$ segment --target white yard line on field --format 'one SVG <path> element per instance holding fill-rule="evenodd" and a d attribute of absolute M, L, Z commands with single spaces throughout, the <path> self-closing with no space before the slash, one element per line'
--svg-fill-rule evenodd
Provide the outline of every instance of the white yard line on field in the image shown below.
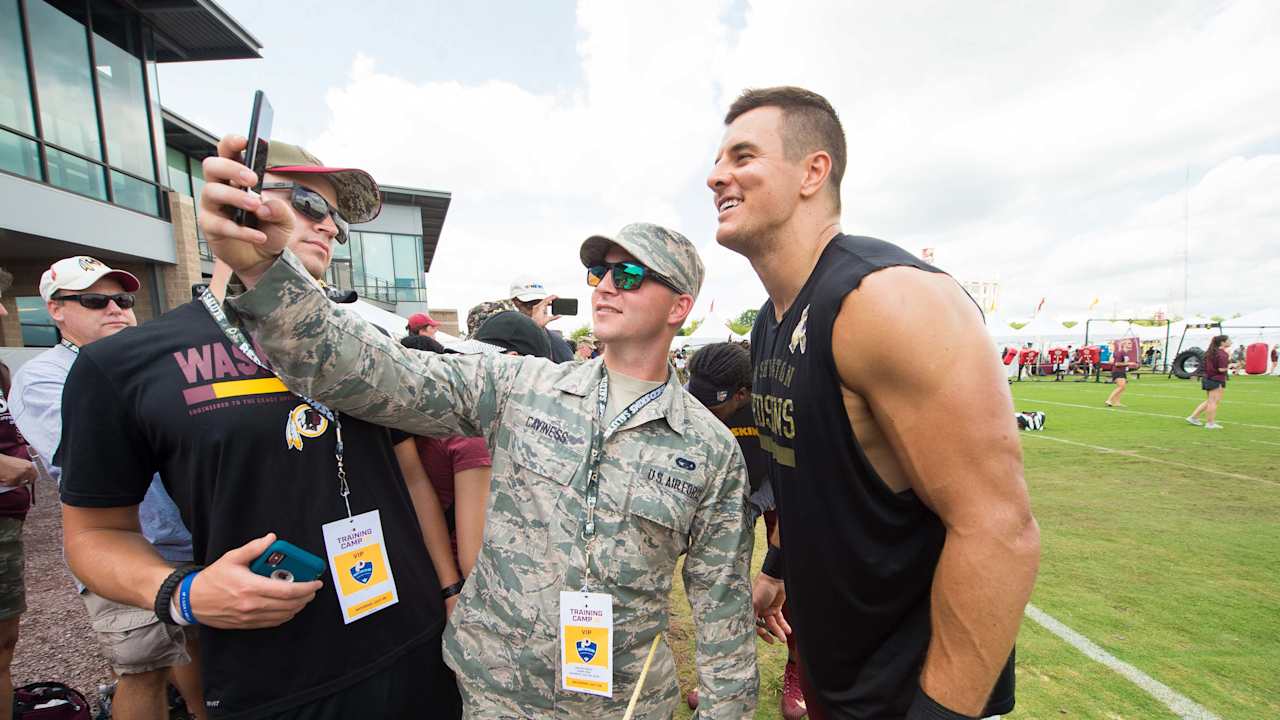
<path fill-rule="evenodd" d="M 1280 442 L 1276 442 L 1256 440 L 1251 440 L 1251 439 L 1246 441 L 1250 442 L 1274 446 L 1280 446 Z"/>
<path fill-rule="evenodd" d="M 1114 454 L 1155 463 L 1185 468 L 1205 473 L 1238 479 L 1249 480 L 1275 485 L 1280 485 L 1280 481 L 1272 480 L 1245 475 L 1212 468 L 1206 468 L 1175 461 L 1141 455 L 1132 451 L 1112 448 L 1069 440 L 1049 435 L 1030 433 L 1023 433 L 1022 437 L 1026 438 L 1051 441 L 1091 449 L 1101 453 Z"/>
<path fill-rule="evenodd" d="M 1097 406 L 1046 400 L 1034 398 L 1025 397 L 1017 399 L 1019 404 L 1032 403 L 1039 403 L 1114 413 L 1132 414 L 1175 419 L 1186 421 L 1184 416 L 1145 412 L 1120 408 L 1110 408 L 1103 406 Z M 1258 428 L 1272 430 L 1280 430 L 1280 426 L 1254 424 L 1232 421 L 1228 421 L 1223 425 Z"/>
<path fill-rule="evenodd" d="M 1220 720 L 1215 714 L 1148 675 L 1134 666 L 1119 659 L 1085 637 L 1029 603 L 1025 609 L 1026 616 L 1087 656 L 1124 677 L 1161 702 L 1182 720 Z"/>

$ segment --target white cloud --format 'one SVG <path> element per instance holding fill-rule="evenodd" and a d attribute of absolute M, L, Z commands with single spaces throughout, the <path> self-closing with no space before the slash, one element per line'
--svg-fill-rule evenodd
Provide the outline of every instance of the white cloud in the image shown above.
<path fill-rule="evenodd" d="M 1280 67 L 1280 5 L 1268 2 L 1138 4 L 1086 2 L 1063 5 L 887 4 L 768 0 L 752 2 L 738 32 L 725 25 L 726 3 L 581 1 L 578 8 L 583 86 L 569 94 L 537 94 L 510 83 L 419 82 L 378 71 L 375 49 L 365 47 L 345 82 L 326 94 L 332 121 L 311 144 L 322 157 L 363 165 L 390 183 L 450 190 L 455 197 L 431 275 L 432 304 L 460 307 L 502 295 L 512 275 L 540 275 L 555 289 L 587 299 L 575 248 L 584 236 L 643 219 L 681 228 L 698 244 L 710 269 L 703 300 L 727 315 L 758 305 L 764 294 L 745 261 L 711 242 L 714 221 L 709 192 L 701 185 L 720 135 L 722 112 L 744 86 L 802 84 L 827 95 L 841 113 L 849 139 L 849 167 L 843 188 L 846 231 L 878 235 L 914 251 L 935 246 L 941 265 L 964 278 L 1001 280 L 1005 312 L 1030 311 L 1043 295 L 1061 310 L 1083 308 L 1096 296 L 1103 308 L 1182 311 L 1183 174 L 1191 171 L 1191 310 L 1228 313 L 1273 304 L 1274 253 L 1280 172 L 1275 151 L 1280 90 L 1265 67 Z"/>

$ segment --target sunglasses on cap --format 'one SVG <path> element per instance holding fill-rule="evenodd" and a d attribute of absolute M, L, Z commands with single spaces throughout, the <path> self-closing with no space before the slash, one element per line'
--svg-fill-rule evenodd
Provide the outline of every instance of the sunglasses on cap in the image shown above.
<path fill-rule="evenodd" d="M 311 220 L 321 222 L 327 217 L 331 217 L 337 228 L 336 241 L 342 244 L 347 242 L 349 234 L 349 225 L 336 208 L 327 201 L 320 193 L 295 183 L 279 182 L 281 183 L 263 183 L 262 190 L 291 190 L 290 202 L 293 208 Z"/>
<path fill-rule="evenodd" d="M 678 293 L 682 293 L 672 282 L 658 273 L 638 263 L 631 261 L 622 261 L 613 263 L 598 263 L 587 267 L 587 284 L 591 287 L 596 287 L 602 282 L 606 274 L 611 272 L 614 287 L 620 291 L 629 291 L 638 289 L 646 278 L 650 277 L 669 288 Z"/>
<path fill-rule="evenodd" d="M 73 300 L 79 303 L 83 308 L 94 310 L 101 310 L 106 308 L 113 300 L 120 309 L 127 310 L 133 307 L 136 301 L 135 295 L 128 293 L 105 294 L 101 293 L 84 293 L 80 294 L 54 296 L 52 300 Z"/>

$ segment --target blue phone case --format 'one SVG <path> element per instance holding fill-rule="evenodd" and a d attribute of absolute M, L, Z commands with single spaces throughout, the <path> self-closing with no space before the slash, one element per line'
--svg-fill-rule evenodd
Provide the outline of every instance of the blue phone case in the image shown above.
<path fill-rule="evenodd" d="M 249 566 L 252 572 L 270 578 L 298 582 L 307 582 L 318 579 L 324 574 L 325 564 L 322 559 L 286 541 L 277 539 Z"/>

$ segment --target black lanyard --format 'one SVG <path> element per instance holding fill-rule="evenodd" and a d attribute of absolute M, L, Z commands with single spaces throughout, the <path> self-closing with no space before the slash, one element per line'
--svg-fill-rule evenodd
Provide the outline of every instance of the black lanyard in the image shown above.
<path fill-rule="evenodd" d="M 259 358 L 242 329 L 231 323 L 220 303 L 207 287 L 201 291 L 199 298 L 208 313 L 223 333 L 243 355 L 260 368 L 277 377 L 275 371 Z M 344 465 L 344 447 L 339 415 L 322 403 L 302 394 L 294 393 L 305 403 L 335 425 L 336 437 L 335 454 L 339 484 L 339 491 L 345 503 L 349 518 L 352 517 L 349 499 L 350 491 Z M 292 417 L 287 422 L 293 422 Z"/>
<path fill-rule="evenodd" d="M 583 580 L 583 590 L 586 591 L 590 568 L 591 544 L 596 533 L 594 514 L 598 502 L 599 482 L 599 467 L 602 462 L 604 445 L 617 431 L 644 408 L 662 395 L 666 388 L 666 383 L 653 388 L 635 400 L 605 426 L 604 419 L 607 411 L 609 387 L 609 378 L 607 368 L 597 388 L 597 407 L 595 428 L 590 453 L 586 492 L 586 504 L 587 512 L 581 535 L 582 539 L 587 542 L 585 570 Z"/>

